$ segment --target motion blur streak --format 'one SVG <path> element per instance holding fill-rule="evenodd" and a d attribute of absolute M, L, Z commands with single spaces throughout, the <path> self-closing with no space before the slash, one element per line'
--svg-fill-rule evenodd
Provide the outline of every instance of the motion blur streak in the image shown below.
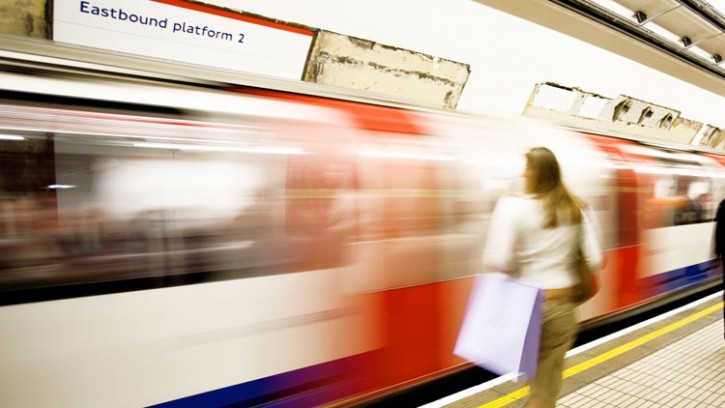
<path fill-rule="evenodd" d="M 624 313 L 674 294 L 716 284 L 721 274 L 710 250 L 715 206 L 725 194 L 724 159 L 720 154 L 659 148 L 637 141 L 510 118 L 472 116 L 339 100 L 317 88 L 298 83 L 287 92 L 218 85 L 194 84 L 186 77 L 170 83 L 141 69 L 129 77 L 57 59 L 53 65 L 34 62 L 31 52 L 20 69 L 12 63 L 22 56 L 17 52 L 13 59 L 1 59 L 0 134 L 0 148 L 0 297 L 0 364 L 9 375 L 0 383 L 0 393 L 7 406 L 151 406 L 233 405 L 310 406 L 361 401 L 467 367 L 452 352 L 474 274 L 481 272 L 480 257 L 494 203 L 501 195 L 520 193 L 524 151 L 541 144 L 557 153 L 567 184 L 597 212 L 607 257 L 599 294 L 579 311 L 585 324 Z"/>

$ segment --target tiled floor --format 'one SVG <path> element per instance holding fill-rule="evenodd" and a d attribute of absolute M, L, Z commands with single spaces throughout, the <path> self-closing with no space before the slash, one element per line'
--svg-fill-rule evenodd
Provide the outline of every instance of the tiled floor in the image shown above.
<path fill-rule="evenodd" d="M 558 406 L 564 408 L 634 407 L 687 407 L 720 408 L 725 407 L 725 341 L 723 337 L 723 321 L 717 321 L 675 343 L 597 381 L 575 391 L 560 399 Z"/>
<path fill-rule="evenodd" d="M 594 408 L 607 407 L 638 408 L 642 407 L 671 408 L 701 407 L 706 408 L 725 408 L 725 340 L 723 336 L 723 314 L 722 293 L 718 293 L 677 310 L 572 351 L 566 357 L 563 388 L 557 406 L 561 408 Z M 525 405 L 528 390 L 524 384 L 501 378 L 458 393 L 425 406 L 427 408 L 519 408 Z"/>

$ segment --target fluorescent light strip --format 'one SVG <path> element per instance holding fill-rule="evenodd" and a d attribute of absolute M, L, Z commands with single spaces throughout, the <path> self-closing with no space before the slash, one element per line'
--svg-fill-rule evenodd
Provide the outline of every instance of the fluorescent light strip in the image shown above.
<path fill-rule="evenodd" d="M 681 47 L 683 46 L 680 36 L 675 34 L 661 26 L 655 23 L 648 23 L 645 28 L 653 32 L 663 38 L 671 42 L 676 44 Z"/>
<path fill-rule="evenodd" d="M 717 11 L 724 16 L 725 16 L 725 0 L 708 0 L 707 3 L 713 8 Z"/>
<path fill-rule="evenodd" d="M 22 136 L 18 135 L 4 134 L 0 134 L 0 140 L 10 140 L 15 141 L 24 140 L 26 139 Z"/>
<path fill-rule="evenodd" d="M 286 148 L 266 147 L 262 146 L 258 147 L 236 147 L 205 145 L 179 144 L 167 143 L 160 143 L 140 142 L 133 145 L 136 147 L 162 149 L 209 152 L 227 152 L 250 153 L 273 154 L 305 154 L 304 150 L 297 148 Z"/>
<path fill-rule="evenodd" d="M 686 49 L 690 50 L 689 51 L 697 55 L 709 60 L 712 60 L 713 56 L 708 52 L 697 46 L 692 46 Z"/>
<path fill-rule="evenodd" d="M 596 4 L 605 9 L 616 14 L 629 19 L 629 20 L 633 20 L 634 11 L 631 10 L 612 0 L 591 0 L 592 3 Z"/>

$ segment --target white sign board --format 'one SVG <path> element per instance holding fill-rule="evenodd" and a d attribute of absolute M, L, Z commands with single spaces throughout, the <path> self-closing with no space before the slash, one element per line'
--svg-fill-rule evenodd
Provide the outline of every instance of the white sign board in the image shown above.
<path fill-rule="evenodd" d="M 197 3 L 192 3 L 182 0 L 54 0 L 53 37 L 55 41 L 171 60 L 300 80 L 313 37 L 312 31 L 260 19 Z"/>

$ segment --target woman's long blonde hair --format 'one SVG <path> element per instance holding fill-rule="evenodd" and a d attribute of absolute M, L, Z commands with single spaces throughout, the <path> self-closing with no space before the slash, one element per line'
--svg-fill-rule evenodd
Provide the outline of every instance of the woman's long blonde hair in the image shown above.
<path fill-rule="evenodd" d="M 526 154 L 526 162 L 527 170 L 532 172 L 532 178 L 526 192 L 533 195 L 542 202 L 545 214 L 545 228 L 553 228 L 559 225 L 559 218 L 563 216 L 562 221 L 566 223 L 579 224 L 581 220 L 581 201 L 570 192 L 563 182 L 558 161 L 552 151 L 544 147 L 536 147 L 529 150 Z"/>

